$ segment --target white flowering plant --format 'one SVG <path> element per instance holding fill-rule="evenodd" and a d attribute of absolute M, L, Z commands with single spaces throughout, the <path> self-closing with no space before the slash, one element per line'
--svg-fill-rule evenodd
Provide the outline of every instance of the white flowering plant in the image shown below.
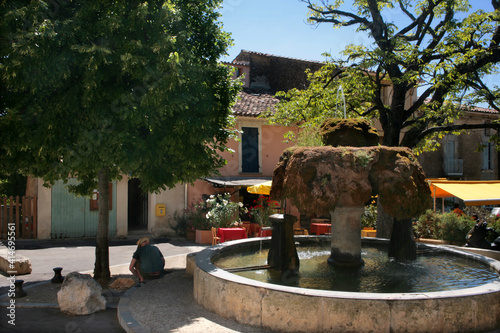
<path fill-rule="evenodd" d="M 217 228 L 222 227 L 228 227 L 239 226 L 241 222 L 240 214 L 244 214 L 248 212 L 248 211 L 241 202 L 234 202 L 230 201 L 230 193 L 224 193 L 226 194 L 212 195 L 207 200 L 207 207 L 209 207 L 206 216 L 212 226 Z"/>

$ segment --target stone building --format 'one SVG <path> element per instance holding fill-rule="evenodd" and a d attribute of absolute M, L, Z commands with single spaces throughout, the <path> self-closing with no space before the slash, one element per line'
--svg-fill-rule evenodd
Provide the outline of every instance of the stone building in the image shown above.
<path fill-rule="evenodd" d="M 492 135 L 496 134 L 494 130 L 490 129 L 477 129 L 475 130 L 469 130 L 460 135 L 449 134 L 439 141 L 441 144 L 436 151 L 426 152 L 419 156 L 419 160 L 428 178 L 446 178 L 450 180 L 499 180 L 499 155 L 494 145 L 489 140 Z M 455 124 L 476 124 L 489 123 L 499 118 L 498 112 L 492 109 L 476 107 L 465 111 L 463 116 Z M 483 147 L 482 152 L 477 148 Z"/>

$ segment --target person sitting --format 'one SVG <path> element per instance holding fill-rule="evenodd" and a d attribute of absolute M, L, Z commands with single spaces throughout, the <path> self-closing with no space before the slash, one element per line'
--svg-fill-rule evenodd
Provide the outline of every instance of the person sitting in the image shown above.
<path fill-rule="evenodd" d="M 454 206 L 453 212 L 459 216 L 462 216 L 464 213 L 460 208 L 458 203 L 455 203 Z"/>
<path fill-rule="evenodd" d="M 129 269 L 139 280 L 140 283 L 144 283 L 144 279 L 153 279 L 161 277 L 163 272 L 164 272 L 165 260 L 160 250 L 155 246 L 149 244 L 149 237 L 143 237 L 137 241 L 138 248 L 134 253 L 130 264 Z"/>

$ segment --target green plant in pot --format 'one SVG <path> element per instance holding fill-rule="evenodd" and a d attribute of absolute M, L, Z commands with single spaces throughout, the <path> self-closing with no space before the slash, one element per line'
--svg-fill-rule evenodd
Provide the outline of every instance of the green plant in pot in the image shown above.
<path fill-rule="evenodd" d="M 200 200 L 192 203 L 190 207 L 186 210 L 185 215 L 189 221 L 189 225 L 194 229 L 203 230 L 210 230 L 211 226 L 209 222 L 206 217 L 207 209 L 204 201 L 200 199 Z"/>
<path fill-rule="evenodd" d="M 273 200 L 266 196 L 262 196 L 258 198 L 258 199 L 254 201 L 254 206 L 250 208 L 250 214 L 254 219 L 260 226 L 270 226 L 269 217 L 277 212 L 277 208 L 279 208 L 279 205 L 277 201 Z"/>
<path fill-rule="evenodd" d="M 235 227 L 240 225 L 241 221 L 240 215 L 247 213 L 247 210 L 241 202 L 234 202 L 230 200 L 230 193 L 224 193 L 226 194 L 211 195 L 207 202 L 208 210 L 205 221 L 209 223 L 209 228 L 214 227 L 218 228 L 221 227 Z"/>

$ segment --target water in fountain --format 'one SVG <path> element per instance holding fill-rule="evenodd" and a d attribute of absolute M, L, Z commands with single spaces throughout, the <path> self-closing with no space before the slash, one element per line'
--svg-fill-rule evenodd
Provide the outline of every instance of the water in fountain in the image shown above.
<path fill-rule="evenodd" d="M 388 258 L 386 250 L 378 246 L 364 246 L 362 252 L 365 265 L 356 269 L 335 267 L 326 263 L 331 251 L 326 243 L 322 246 L 303 246 L 297 247 L 301 263 L 299 277 L 282 277 L 281 271 L 269 270 L 244 271 L 235 274 L 259 281 L 303 288 L 357 292 L 380 293 L 411 293 L 453 290 L 474 287 L 491 282 L 499 278 L 498 273 L 490 269 L 483 263 L 450 254 L 433 251 L 419 255 L 416 261 L 406 262 L 396 262 Z M 265 265 L 267 257 L 267 251 L 257 251 L 250 249 L 237 254 L 231 253 L 218 259 L 215 264 L 222 268 L 228 268 Z"/>

